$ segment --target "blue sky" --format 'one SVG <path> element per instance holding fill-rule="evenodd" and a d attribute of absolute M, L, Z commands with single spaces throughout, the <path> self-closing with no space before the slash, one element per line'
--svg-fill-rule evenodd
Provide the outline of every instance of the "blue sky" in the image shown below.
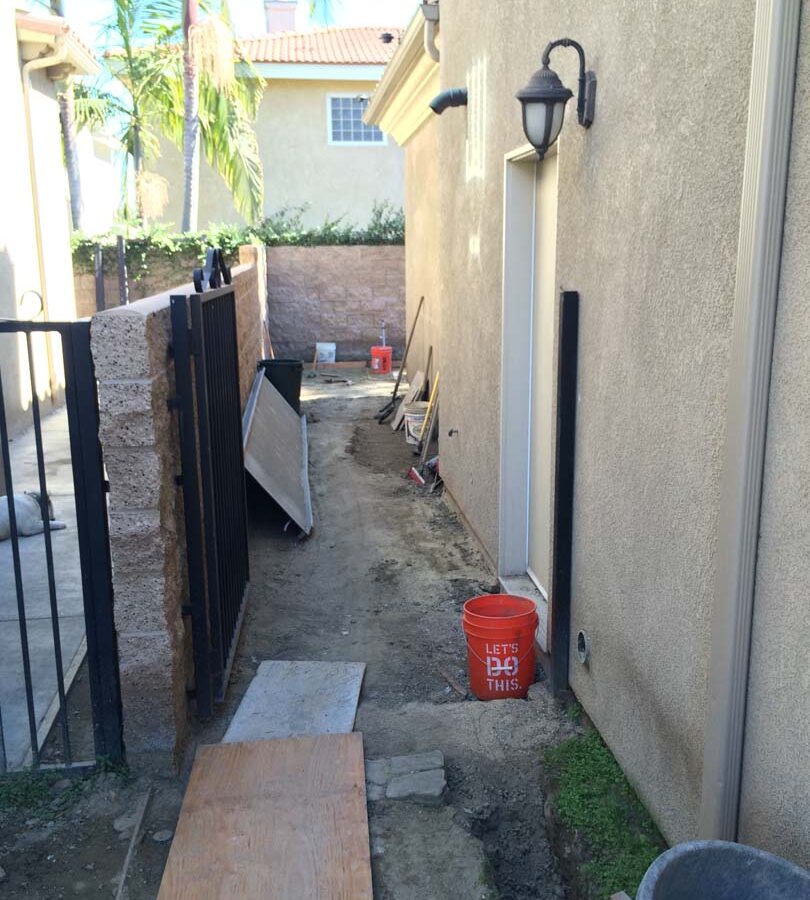
<path fill-rule="evenodd" d="M 418 0 L 333 0 L 333 25 L 407 25 L 418 5 Z M 97 31 L 97 23 L 109 15 L 111 4 L 110 0 L 65 0 L 66 15 L 73 27 L 89 42 L 94 44 Z M 263 0 L 230 0 L 231 11 L 238 35 L 247 36 L 264 32 Z M 308 0 L 299 0 L 298 27 L 304 30 L 308 25 Z"/>

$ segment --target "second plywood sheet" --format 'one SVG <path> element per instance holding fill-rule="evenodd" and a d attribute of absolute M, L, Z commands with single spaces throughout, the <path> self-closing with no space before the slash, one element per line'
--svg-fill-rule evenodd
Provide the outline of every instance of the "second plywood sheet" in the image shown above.
<path fill-rule="evenodd" d="M 356 662 L 294 661 L 274 661 L 261 663 L 226 732 L 222 742 L 231 742 L 283 738 L 308 735 L 347 733 L 353 730 L 365 664 Z"/>

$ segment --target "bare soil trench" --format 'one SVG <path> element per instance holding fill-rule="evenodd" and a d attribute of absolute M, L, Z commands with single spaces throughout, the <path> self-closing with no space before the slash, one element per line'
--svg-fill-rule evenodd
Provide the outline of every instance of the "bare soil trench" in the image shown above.
<path fill-rule="evenodd" d="M 444 677 L 466 686 L 465 644 L 460 625 L 462 603 L 471 596 L 494 589 L 495 576 L 444 499 L 416 487 L 404 476 L 414 456 L 402 437 L 372 418 L 392 388 L 390 382 L 373 381 L 362 373 L 347 373 L 355 382 L 350 386 L 305 379 L 303 396 L 309 423 L 311 479 L 316 528 L 309 540 L 298 540 L 258 493 L 251 489 L 251 582 L 249 606 L 226 703 L 215 720 L 195 727 L 194 744 L 218 741 L 258 665 L 263 659 L 344 660 L 367 663 L 356 726 L 363 734 L 367 759 L 437 749 L 445 754 L 448 788 L 442 805 L 430 808 L 406 801 L 379 801 L 368 804 L 375 894 L 379 900 L 454 900 L 498 897 L 507 900 L 565 897 L 565 892 L 545 830 L 541 752 L 574 732 L 575 725 L 551 700 L 478 702 L 461 698 Z M 7 872 L 0 897 L 110 896 L 127 847 L 112 821 L 133 809 L 147 787 L 154 788 L 142 839 L 130 870 L 127 897 L 154 898 L 169 845 L 152 840 L 155 833 L 174 826 L 185 778 L 162 777 L 146 760 L 136 760 L 129 780 L 107 775 L 89 780 L 59 807 L 57 791 L 46 815 L 0 812 L 0 864 Z"/>

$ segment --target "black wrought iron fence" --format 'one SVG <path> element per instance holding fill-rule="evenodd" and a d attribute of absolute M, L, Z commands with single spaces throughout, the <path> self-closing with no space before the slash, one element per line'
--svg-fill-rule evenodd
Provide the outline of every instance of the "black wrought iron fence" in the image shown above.
<path fill-rule="evenodd" d="M 182 467 L 180 481 L 183 491 L 195 675 L 195 695 L 198 714 L 205 717 L 212 714 L 214 701 L 223 699 L 240 631 L 249 581 L 246 498 L 242 441 L 235 297 L 228 270 L 221 262 L 221 257 L 210 257 L 206 275 L 195 271 L 196 294 L 171 296 L 172 338 L 177 396 L 171 401 L 179 415 Z"/>
<path fill-rule="evenodd" d="M 8 393 L 0 370 L 0 448 L 5 489 L 1 551 L 5 558 L 2 575 L 4 681 L 2 693 L 6 708 L 0 711 L 0 772 L 44 765 L 43 749 L 53 731 L 58 735 L 57 748 L 48 756 L 47 763 L 68 766 L 92 764 L 95 760 L 76 757 L 71 714 L 71 681 L 85 663 L 89 684 L 94 756 L 115 763 L 123 761 L 122 717 L 117 648 L 113 616 L 113 600 L 105 481 L 98 432 L 98 401 L 90 345 L 90 322 L 59 323 L 0 320 L 0 333 L 19 338 L 29 382 L 33 439 L 21 455 L 10 436 L 7 409 Z M 33 342 L 35 335 L 56 343 L 61 353 L 47 353 L 51 396 L 56 392 L 51 358 L 61 355 L 64 367 L 64 407 L 51 412 L 45 425 L 39 397 L 43 376 L 38 375 Z M 61 432 L 59 454 L 68 453 L 70 460 L 46 458 L 44 432 L 55 416 L 64 416 L 67 433 Z M 54 521 L 52 478 L 61 479 L 58 494 L 67 522 Z"/>

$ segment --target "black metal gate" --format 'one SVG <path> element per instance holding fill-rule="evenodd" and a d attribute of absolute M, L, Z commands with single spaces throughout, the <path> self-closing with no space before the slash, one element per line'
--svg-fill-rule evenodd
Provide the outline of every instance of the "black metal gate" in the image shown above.
<path fill-rule="evenodd" d="M 13 679 L 12 690 L 25 692 L 24 711 L 19 704 L 20 717 L 27 720 L 29 749 L 23 763 L 8 758 L 2 718 L 0 722 L 0 772 L 27 766 L 36 769 L 47 764 L 70 766 L 93 764 L 93 760 L 77 759 L 73 748 L 70 716 L 71 696 L 64 665 L 64 637 L 60 606 L 65 591 L 80 589 L 92 723 L 92 742 L 96 759 L 115 764 L 123 762 L 122 717 L 117 648 L 113 616 L 113 600 L 105 481 L 98 431 L 98 398 L 90 345 L 89 321 L 69 323 L 0 320 L 0 333 L 15 336 L 27 362 L 27 373 L 31 387 L 31 410 L 35 460 L 26 456 L 23 462 L 34 484 L 15 484 L 16 462 L 12 466 L 12 449 L 3 380 L 0 372 L 0 444 L 5 485 L 16 609 L 19 625 L 21 685 Z M 75 508 L 75 554 L 78 558 L 80 586 L 59 579 L 55 558 L 54 536 L 43 436 L 43 417 L 39 398 L 33 338 L 44 334 L 46 342 L 58 340 L 64 367 L 65 408 L 69 440 L 73 501 Z M 45 573 L 38 576 L 40 588 L 32 597 L 24 560 L 32 549 L 33 536 L 23 537 L 24 524 L 18 522 L 15 489 L 20 496 L 29 487 L 37 488 L 28 495 L 38 507 L 44 547 Z M 51 731 L 48 714 L 42 716 L 42 699 L 35 675 L 46 667 L 55 669 L 55 684 L 49 708 L 55 710 L 54 730 L 60 744 L 45 761 L 41 753 Z M 28 605 L 44 606 L 41 594 L 47 594 L 47 616 L 33 621 Z M 35 632 L 49 618 L 49 647 Z M 47 652 L 54 658 L 42 659 Z"/>
<path fill-rule="evenodd" d="M 171 308 L 176 394 L 171 403 L 179 412 L 182 472 L 179 480 L 183 491 L 195 679 L 195 697 L 199 716 L 211 716 L 214 702 L 223 698 L 239 636 L 249 582 L 246 501 L 242 437 L 235 299 L 228 269 L 222 268 L 225 285 L 202 291 L 201 278 L 195 273 L 197 294 L 171 296 Z M 207 272 L 209 282 L 220 283 Z"/>

